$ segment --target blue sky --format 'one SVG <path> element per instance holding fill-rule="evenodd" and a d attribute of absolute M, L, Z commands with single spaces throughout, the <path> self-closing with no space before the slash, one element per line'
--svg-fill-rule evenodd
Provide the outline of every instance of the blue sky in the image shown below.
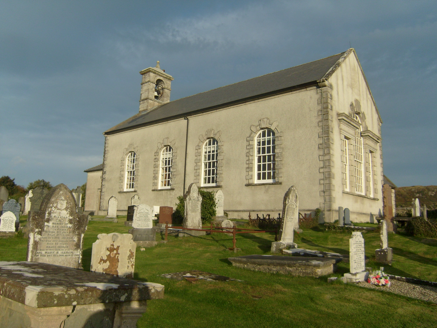
<path fill-rule="evenodd" d="M 140 70 L 155 65 L 159 59 L 163 68 L 175 78 L 172 84 L 172 100 L 340 53 L 353 46 L 356 50 L 383 120 L 382 133 L 383 141 L 384 173 L 398 186 L 437 185 L 436 123 L 437 119 L 437 1 L 342 1 L 307 0 L 303 1 L 45 1 L 2 1 L 0 8 L 0 176 L 7 175 L 23 186 L 37 179 L 46 179 L 54 185 L 61 183 L 73 188 L 86 182 L 84 170 L 102 163 L 104 131 L 138 112 L 140 89 Z"/>

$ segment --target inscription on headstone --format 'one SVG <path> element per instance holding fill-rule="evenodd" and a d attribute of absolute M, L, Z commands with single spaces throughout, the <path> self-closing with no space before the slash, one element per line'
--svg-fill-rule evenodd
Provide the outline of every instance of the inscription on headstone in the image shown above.
<path fill-rule="evenodd" d="M 15 215 L 11 212 L 7 211 L 2 214 L 0 218 L 0 232 L 15 232 L 15 221 L 16 223 Z"/>
<path fill-rule="evenodd" d="M 159 223 L 164 225 L 167 224 L 172 225 L 172 220 L 173 208 L 171 207 L 166 206 L 162 206 L 160 207 L 159 216 Z"/>
<path fill-rule="evenodd" d="M 183 227 L 187 228 L 196 229 L 202 229 L 201 212 L 201 206 L 202 198 L 195 183 L 191 183 L 189 187 L 187 192 L 185 196 L 184 195 L 185 201 L 185 217 L 183 223 Z"/>
<path fill-rule="evenodd" d="M 76 212 L 76 204 L 73 196 L 69 189 L 62 183 L 54 188 L 47 194 L 42 203 L 39 211 L 32 211 L 29 222 L 29 235 L 27 260 L 34 262 L 41 262 L 70 267 L 75 268 L 81 268 L 82 256 L 82 244 L 83 238 L 87 225 L 87 215 L 78 215 Z"/>
<path fill-rule="evenodd" d="M 107 217 L 110 218 L 117 218 L 117 212 L 118 200 L 113 196 L 109 199 L 108 204 L 108 210 Z"/>
<path fill-rule="evenodd" d="M 222 191 L 220 190 L 219 189 L 215 195 L 216 209 L 216 216 L 219 217 L 224 216 L 224 196 Z"/>
<path fill-rule="evenodd" d="M 91 266 L 91 271 L 104 273 L 126 278 L 133 278 L 134 274 L 135 263 L 136 243 L 134 242 L 131 234 L 126 234 L 113 233 L 109 234 L 99 234 L 97 241 L 93 243 L 92 249 Z"/>
<path fill-rule="evenodd" d="M 138 229 L 148 229 L 153 228 L 152 214 L 152 210 L 151 207 L 145 204 L 141 204 L 136 207 L 132 225 L 133 228 Z"/>
<path fill-rule="evenodd" d="M 350 273 L 357 273 L 365 271 L 365 250 L 364 239 L 362 236 L 361 232 L 353 232 L 350 241 Z"/>

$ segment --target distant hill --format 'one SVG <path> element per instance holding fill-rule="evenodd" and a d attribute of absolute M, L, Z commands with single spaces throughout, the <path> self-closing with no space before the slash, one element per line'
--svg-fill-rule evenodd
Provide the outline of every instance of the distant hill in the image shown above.
<path fill-rule="evenodd" d="M 412 186 L 408 187 L 400 187 L 396 188 L 396 207 L 412 207 L 412 198 L 419 198 L 420 204 L 421 206 L 426 205 L 428 210 L 432 210 L 437 209 L 437 186 Z"/>

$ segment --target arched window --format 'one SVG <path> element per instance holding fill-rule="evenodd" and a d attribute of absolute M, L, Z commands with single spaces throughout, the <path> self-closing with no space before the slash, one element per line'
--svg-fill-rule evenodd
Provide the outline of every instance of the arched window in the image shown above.
<path fill-rule="evenodd" d="M 204 144 L 203 149 L 203 167 L 202 186 L 213 186 L 217 185 L 217 167 L 218 159 L 217 161 L 218 153 L 218 144 L 217 140 L 213 138 L 209 138 Z"/>
<path fill-rule="evenodd" d="M 360 118 L 356 115 L 355 118 L 360 124 L 360 128 L 355 131 L 354 153 L 355 171 L 355 192 L 357 193 L 364 194 L 364 181 L 363 158 L 363 140 L 361 136 L 362 127 L 361 126 L 361 122 Z"/>
<path fill-rule="evenodd" d="M 173 151 L 172 147 L 167 145 L 163 148 L 161 152 L 160 167 L 160 180 L 159 185 L 161 189 L 170 188 L 171 186 L 172 171 Z"/>
<path fill-rule="evenodd" d="M 273 130 L 269 129 L 263 129 L 257 134 L 256 139 L 256 157 L 255 170 L 256 182 L 275 182 L 276 178 L 276 170 L 275 165 L 276 161 L 275 150 L 275 134 Z"/>
<path fill-rule="evenodd" d="M 134 190 L 135 186 L 135 180 L 136 160 L 136 153 L 134 152 L 129 152 L 126 159 L 126 165 L 125 186 L 125 190 Z"/>

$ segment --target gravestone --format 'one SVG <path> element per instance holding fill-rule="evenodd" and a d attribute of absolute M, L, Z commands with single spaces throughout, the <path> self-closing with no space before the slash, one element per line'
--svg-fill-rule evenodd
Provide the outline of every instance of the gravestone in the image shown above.
<path fill-rule="evenodd" d="M 381 221 L 380 240 L 381 248 L 376 250 L 375 253 L 375 261 L 378 262 L 387 264 L 391 264 L 393 258 L 393 254 L 392 250 L 393 249 L 388 247 L 388 234 L 387 223 L 386 219 Z"/>
<path fill-rule="evenodd" d="M 347 209 L 344 209 L 344 224 L 347 225 L 351 225 L 350 215 L 350 211 L 349 208 L 345 208 Z"/>
<path fill-rule="evenodd" d="M 282 231 L 280 231 L 280 242 L 273 242 L 271 248 L 271 253 L 276 253 L 288 247 L 291 248 L 297 248 L 297 244 L 294 243 L 294 230 L 297 230 L 299 227 L 299 200 L 297 190 L 294 186 L 291 186 L 285 194 L 283 199 L 282 224 Z"/>
<path fill-rule="evenodd" d="M 48 188 L 38 187 L 32 190 L 32 197 L 30 198 L 31 206 L 29 210 L 31 211 L 35 211 L 40 210 L 41 204 L 44 198 L 49 192 Z"/>
<path fill-rule="evenodd" d="M 412 216 L 415 217 L 419 217 L 421 216 L 420 209 L 420 202 L 418 198 L 414 198 L 412 204 Z"/>
<path fill-rule="evenodd" d="M 31 212 L 29 223 L 29 234 L 27 256 L 27 261 L 37 262 L 41 262 L 75 268 L 82 268 L 82 247 L 83 237 L 88 224 L 87 215 L 78 215 L 76 211 L 76 204 L 73 196 L 70 190 L 63 184 L 61 184 L 51 189 L 42 202 L 40 210 Z"/>
<path fill-rule="evenodd" d="M 183 227 L 191 229 L 202 229 L 201 208 L 202 198 L 195 183 L 191 183 L 189 187 L 187 192 L 184 196 L 185 203 L 184 212 L 185 216 L 183 222 Z M 193 235 L 196 236 L 204 235 L 207 233 L 204 231 L 189 230 L 184 233 L 179 233 L 179 236 Z"/>
<path fill-rule="evenodd" d="M 0 233 L 8 233 L 15 234 L 16 228 L 15 230 L 16 224 L 16 219 L 14 213 L 10 212 L 11 211 L 6 211 L 5 213 L 4 211 L 0 218 Z"/>
<path fill-rule="evenodd" d="M 162 206 L 160 207 L 159 216 L 159 224 L 162 226 L 166 226 L 164 225 L 168 224 L 168 226 L 172 226 L 172 220 L 173 208 L 168 206 Z"/>
<path fill-rule="evenodd" d="M 344 211 L 343 207 L 338 207 L 338 224 L 339 226 L 343 226 L 344 224 Z"/>
<path fill-rule="evenodd" d="M 127 213 L 127 217 L 125 222 L 125 226 L 132 226 L 133 219 L 135 211 L 136 206 L 134 205 L 130 205 L 132 206 L 128 206 Z"/>
<path fill-rule="evenodd" d="M 97 241 L 93 243 L 92 249 L 91 264 L 90 270 L 94 272 L 99 272 L 113 275 L 125 278 L 134 278 L 136 246 L 131 234 L 126 234 L 112 233 L 110 234 L 99 234 Z"/>
<path fill-rule="evenodd" d="M 118 200 L 113 196 L 109 199 L 108 203 L 108 207 L 107 218 L 112 218 L 116 219 L 117 217 L 117 212 Z"/>
<path fill-rule="evenodd" d="M 362 236 L 361 232 L 353 232 L 349 242 L 350 250 L 350 273 L 346 273 L 343 278 L 343 282 L 358 282 L 367 280 L 368 272 L 365 271 L 365 246 L 364 239 Z"/>
<path fill-rule="evenodd" d="M 233 232 L 234 224 L 231 220 L 225 219 L 227 220 L 222 221 L 221 226 L 224 229 L 222 230 L 229 232 L 225 235 L 232 236 L 233 236 Z"/>
<path fill-rule="evenodd" d="M 140 204 L 140 200 L 138 195 L 136 193 L 131 199 L 131 205 L 138 205 Z"/>
<path fill-rule="evenodd" d="M 216 209 L 216 216 L 219 217 L 223 217 L 224 215 L 224 196 L 222 191 L 220 190 L 218 190 L 215 195 Z"/>
<path fill-rule="evenodd" d="M 34 189 L 30 190 L 29 191 L 25 196 L 25 206 L 23 210 L 23 215 L 28 215 L 29 212 L 31 208 L 31 199 L 33 196 L 33 190 Z"/>
<path fill-rule="evenodd" d="M 374 224 L 375 222 L 374 214 L 370 213 L 370 220 L 369 218 L 370 223 Z"/>
<path fill-rule="evenodd" d="M 20 204 L 15 201 L 17 200 L 13 199 L 10 199 L 10 200 L 4 203 L 3 205 L 3 209 L 2 213 L 8 212 L 8 211 L 12 212 L 15 216 L 16 220 L 15 225 L 17 231 L 18 231 L 19 225 L 20 208 Z"/>
<path fill-rule="evenodd" d="M 0 200 L 4 201 L 2 202 L 7 202 L 9 198 L 9 193 L 6 187 L 4 186 L 0 186 Z"/>
<path fill-rule="evenodd" d="M 78 186 L 76 189 L 72 190 L 73 197 L 75 198 L 76 204 L 78 208 L 80 208 L 82 203 L 82 194 L 83 194 L 81 186 Z"/>
<path fill-rule="evenodd" d="M 18 202 L 20 205 L 20 210 L 22 214 L 24 212 L 24 208 L 25 202 L 24 197 L 20 197 L 18 201 Z"/>
<path fill-rule="evenodd" d="M 145 204 L 141 204 L 136 206 L 133 220 L 132 224 L 132 228 L 129 232 L 132 234 L 134 242 L 139 246 L 148 247 L 152 247 L 157 244 L 156 239 L 156 231 L 153 227 L 152 214 L 152 208 Z"/>
<path fill-rule="evenodd" d="M 426 203 L 423 207 L 423 218 L 427 221 L 428 221 L 427 214 L 427 210 Z"/>

